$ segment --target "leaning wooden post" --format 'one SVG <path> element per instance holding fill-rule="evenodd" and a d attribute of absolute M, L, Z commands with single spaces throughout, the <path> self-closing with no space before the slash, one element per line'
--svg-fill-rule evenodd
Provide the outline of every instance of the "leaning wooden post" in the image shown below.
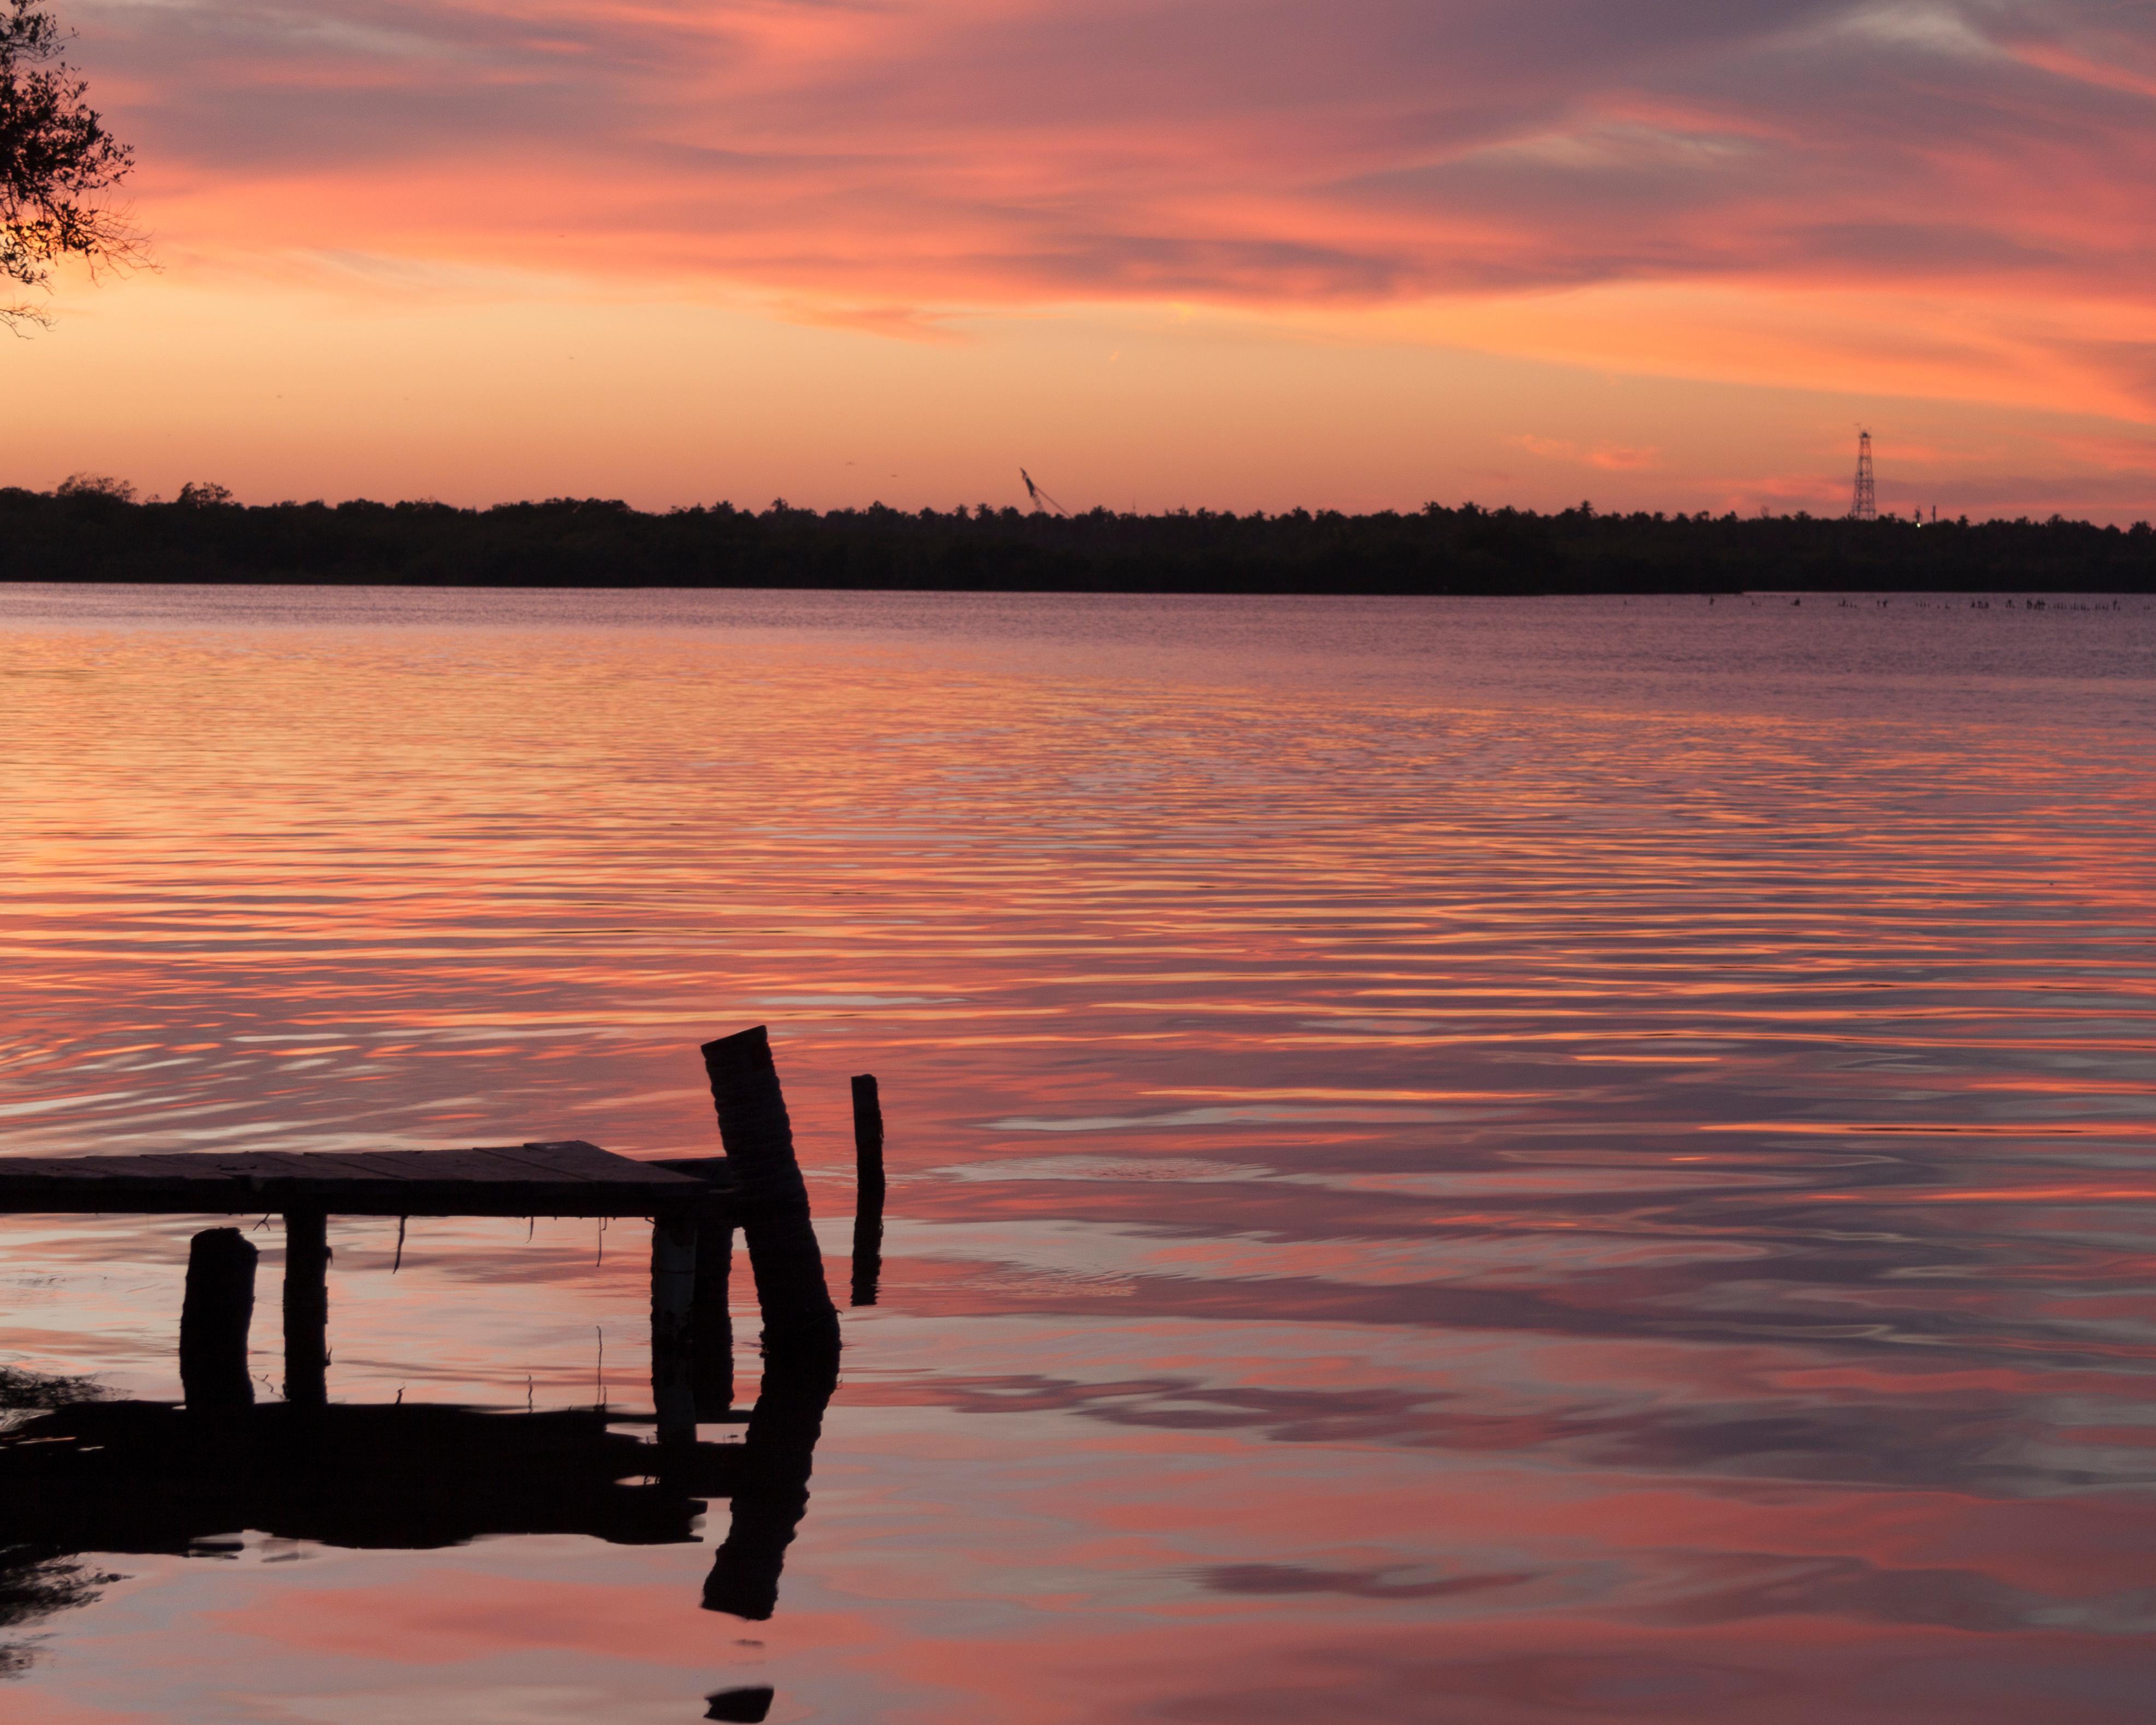
<path fill-rule="evenodd" d="M 237 1229 L 226 1227 L 198 1232 L 191 1241 L 180 1325 L 180 1370 L 187 1410 L 203 1412 L 252 1406 L 254 1394 L 248 1363 L 249 1335 L 254 1302 L 258 1251 Z"/>
<path fill-rule="evenodd" d="M 767 1354 L 776 1346 L 838 1346 L 838 1319 L 824 1276 L 821 1252 L 812 1227 L 805 1187 L 796 1158 L 791 1129 L 765 1028 L 760 1026 L 707 1044 L 702 1048 L 723 1145 L 734 1177 L 742 1223 L 763 1321 Z"/>
<path fill-rule="evenodd" d="M 651 1263 L 651 1323 L 652 1385 L 659 1441 L 663 1445 L 690 1444 L 695 1441 L 697 1416 L 692 1376 L 692 1307 L 697 1260 L 697 1222 L 695 1212 L 683 1207 L 654 1218 Z"/>
<path fill-rule="evenodd" d="M 286 1257 L 283 1294 L 286 1401 L 295 1406 L 320 1407 L 326 1404 L 328 1252 L 326 1212 L 318 1208 L 295 1207 L 285 1214 Z"/>
<path fill-rule="evenodd" d="M 870 1074 L 851 1078 L 857 1170 L 857 1192 L 852 1249 L 851 1303 L 856 1307 L 875 1305 L 878 1293 L 886 1186 L 884 1167 L 884 1129 L 876 1079 Z"/>

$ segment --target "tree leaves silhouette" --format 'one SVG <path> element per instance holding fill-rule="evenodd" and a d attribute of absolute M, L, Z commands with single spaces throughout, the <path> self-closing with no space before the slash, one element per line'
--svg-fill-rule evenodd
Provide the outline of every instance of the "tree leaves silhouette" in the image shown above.
<path fill-rule="evenodd" d="M 73 255 L 95 268 L 136 266 L 147 261 L 142 241 L 124 215 L 101 200 L 133 167 L 132 151 L 108 131 L 99 115 L 83 102 L 88 86 L 62 59 L 64 33 L 41 0 L 0 0 L 0 293 L 44 288 L 56 262 Z M 27 301 L 0 300 L 0 327 L 51 322 L 43 308 Z"/>

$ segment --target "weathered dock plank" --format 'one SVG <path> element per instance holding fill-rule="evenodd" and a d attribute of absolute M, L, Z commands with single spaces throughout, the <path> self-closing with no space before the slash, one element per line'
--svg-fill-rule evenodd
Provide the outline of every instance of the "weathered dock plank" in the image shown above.
<path fill-rule="evenodd" d="M 63 1213 L 259 1214 L 300 1210 L 335 1215 L 643 1217 L 726 1199 L 729 1191 L 722 1165 L 699 1175 L 615 1155 L 582 1141 L 561 1141 L 462 1150 L 157 1154 L 68 1158 L 0 1158 L 0 1214 Z"/>

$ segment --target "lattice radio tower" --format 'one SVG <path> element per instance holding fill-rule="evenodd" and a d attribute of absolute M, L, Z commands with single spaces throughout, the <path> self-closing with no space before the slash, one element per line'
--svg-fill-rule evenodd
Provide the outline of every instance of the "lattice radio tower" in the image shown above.
<path fill-rule="evenodd" d="M 1861 430 L 1860 444 L 1850 518 L 1859 521 L 1876 521 L 1877 517 L 1871 436 L 1868 430 Z"/>

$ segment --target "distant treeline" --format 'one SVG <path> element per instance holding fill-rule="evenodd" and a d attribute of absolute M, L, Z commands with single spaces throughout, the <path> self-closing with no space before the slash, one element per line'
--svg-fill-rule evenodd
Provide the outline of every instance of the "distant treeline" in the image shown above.
<path fill-rule="evenodd" d="M 1747 589 L 2148 593 L 2156 588 L 2156 533 L 2061 520 L 1967 522 L 1600 513 L 1589 506 L 1548 515 L 1470 505 L 1351 516 L 1331 511 L 1240 516 L 1202 511 L 1141 516 L 1098 511 L 1067 518 L 987 507 L 908 513 L 882 506 L 820 513 L 776 504 L 760 512 L 721 506 L 644 514 L 617 501 L 564 499 L 468 511 L 433 502 L 235 505 L 214 487 L 190 486 L 179 502 L 135 502 L 118 486 L 91 480 L 47 493 L 0 487 L 0 580 L 148 582 L 1383 594 L 1532 594 L 1729 592 Z"/>

